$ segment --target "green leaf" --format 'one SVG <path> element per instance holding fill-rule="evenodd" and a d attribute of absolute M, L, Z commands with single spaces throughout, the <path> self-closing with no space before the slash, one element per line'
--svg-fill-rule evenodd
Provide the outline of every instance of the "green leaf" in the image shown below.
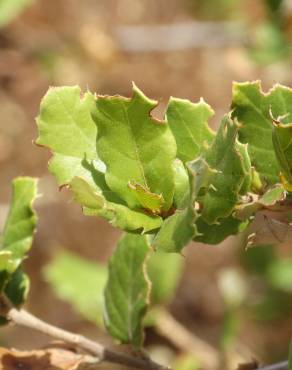
<path fill-rule="evenodd" d="M 146 275 L 146 259 L 150 249 L 145 236 L 130 234 L 125 234 L 118 244 L 109 264 L 109 275 L 105 291 L 105 313 L 104 318 L 107 329 L 112 336 L 123 343 L 130 343 L 134 347 L 138 349 L 142 346 L 143 340 L 142 321 L 147 309 L 150 291 L 149 279 Z"/>
<path fill-rule="evenodd" d="M 274 245 L 256 245 L 250 248 L 240 250 L 240 259 L 241 263 L 248 273 L 263 275 L 265 276 L 267 272 L 270 267 L 274 262 L 277 257 L 275 247 Z"/>
<path fill-rule="evenodd" d="M 273 261 L 269 267 L 268 271 L 267 272 L 267 278 L 269 282 L 274 288 L 287 292 L 292 292 L 292 259 L 287 258 L 285 259 L 277 259 Z"/>
<path fill-rule="evenodd" d="M 250 191 L 254 177 L 255 173 L 254 170 L 251 165 L 251 161 L 248 152 L 248 145 L 237 142 L 236 146 L 236 150 L 237 149 L 241 159 L 241 163 L 243 167 L 245 174 L 242 185 L 241 186 L 239 192 L 240 195 L 244 195 L 248 192 Z"/>
<path fill-rule="evenodd" d="M 283 124 L 279 122 L 274 121 L 272 135 L 273 143 L 276 156 L 283 176 L 286 181 L 290 186 L 287 190 L 292 191 L 292 123 L 288 124 Z"/>
<path fill-rule="evenodd" d="M 246 173 L 247 163 L 246 159 L 243 159 L 243 150 L 239 148 L 237 140 L 238 126 L 226 115 L 221 124 L 213 143 L 204 155 L 205 160 L 210 168 L 214 173 L 209 182 L 209 186 L 206 190 L 205 194 L 200 196 L 198 200 L 202 205 L 201 216 L 208 224 L 215 224 L 219 218 L 225 218 L 230 216 L 239 198 L 239 193 L 241 193 L 243 188 L 248 188 L 244 185 L 245 177 L 251 175 Z"/>
<path fill-rule="evenodd" d="M 265 95 L 262 91 L 260 81 L 250 83 L 235 83 L 233 86 L 233 99 L 232 103 L 233 111 L 233 117 L 237 118 L 240 124 L 239 139 L 242 143 L 248 143 L 248 150 L 252 164 L 263 179 L 269 184 L 273 184 L 279 181 L 279 174 L 280 170 L 274 150 L 272 140 L 272 125 L 271 112 L 275 118 L 292 114 L 292 90 L 281 85 L 277 85 Z M 287 117 L 284 121 L 286 123 Z"/>
<path fill-rule="evenodd" d="M 97 262 L 93 262 L 85 259 L 71 252 L 61 250 L 54 258 L 52 262 L 46 266 L 44 272 L 46 280 L 50 283 L 56 295 L 61 299 L 69 303 L 74 309 L 78 313 L 88 320 L 93 322 L 99 326 L 103 326 L 103 292 L 106 284 L 107 276 L 107 267 Z"/>
<path fill-rule="evenodd" d="M 172 204 L 174 189 L 174 176 L 172 164 L 176 154 L 176 143 L 166 122 L 158 121 L 151 117 L 150 112 L 158 103 L 149 99 L 134 85 L 132 98 L 128 99 L 121 97 L 98 97 L 93 115 L 98 128 L 97 149 L 98 154 L 106 166 L 105 178 L 109 188 L 123 198 L 130 208 L 145 208 L 145 203 L 141 202 L 140 192 L 136 193 L 129 184 L 138 184 L 145 189 L 144 197 L 156 195 L 162 197 L 163 201 L 162 210 L 167 211 Z"/>
<path fill-rule="evenodd" d="M 173 164 L 174 168 L 175 176 L 175 189 L 173 202 L 173 206 L 176 208 L 180 208 L 180 209 L 184 207 L 188 204 L 190 197 L 190 183 L 188 173 L 182 162 L 178 159 L 176 159 Z"/>
<path fill-rule="evenodd" d="M 157 234 L 153 240 L 152 245 L 154 249 L 162 251 L 171 253 L 178 252 L 191 241 L 196 233 L 196 228 L 195 224 L 196 214 L 195 210 L 191 204 L 187 208 L 180 210 L 181 209 L 176 210 L 174 214 L 166 218 Z"/>
<path fill-rule="evenodd" d="M 195 241 L 207 244 L 218 244 L 222 242 L 226 238 L 231 235 L 236 235 L 244 230 L 248 225 L 248 221 L 243 222 L 230 216 L 222 219 L 218 219 L 218 223 L 210 225 L 204 221 L 202 217 L 198 217 L 196 224 L 198 231 L 197 235 L 195 236 L 194 241 Z"/>
<path fill-rule="evenodd" d="M 27 275 L 20 269 L 22 268 L 18 268 L 12 275 L 5 287 L 4 293 L 9 299 L 12 304 L 16 306 L 21 306 L 26 300 L 28 293 L 30 285 L 29 279 Z"/>
<path fill-rule="evenodd" d="M 130 189 L 132 189 L 138 201 L 142 207 L 142 208 L 151 212 L 154 214 L 157 214 L 161 213 L 161 210 L 164 203 L 164 200 L 161 194 L 160 195 L 153 193 L 143 186 L 137 183 L 129 182 L 128 185 Z"/>
<path fill-rule="evenodd" d="M 127 206 L 107 201 L 102 195 L 94 191 L 94 189 L 83 179 L 76 177 L 70 182 L 70 187 L 74 194 L 74 199 L 80 203 L 84 207 L 83 210 L 84 214 L 90 216 L 101 216 L 108 220 L 114 227 L 118 227 L 127 231 L 140 231 L 144 233 L 157 229 L 161 226 L 162 220 L 160 217 L 129 209 Z"/>
<path fill-rule="evenodd" d="M 174 295 L 180 281 L 182 274 L 184 265 L 184 261 L 183 257 L 177 254 L 160 252 L 153 252 L 147 262 L 147 273 L 151 282 L 151 305 L 167 304 L 171 301 Z"/>
<path fill-rule="evenodd" d="M 9 213 L 4 228 L 1 239 L 0 250 L 2 253 L 7 251 L 10 255 L 9 259 L 11 260 L 14 265 L 13 271 L 15 271 L 25 257 L 31 246 L 36 225 L 37 218 L 32 206 L 32 204 L 37 195 L 37 180 L 29 177 L 21 177 L 13 180 L 13 190 L 12 201 Z"/>
<path fill-rule="evenodd" d="M 166 114 L 167 120 L 177 143 L 177 157 L 185 163 L 198 157 L 207 145 L 211 143 L 215 135 L 208 125 L 208 121 L 214 114 L 214 112 L 208 104 L 207 105 L 202 98 L 199 103 L 193 103 L 188 100 L 179 99 L 175 98 L 171 98 L 169 102 Z"/>
<path fill-rule="evenodd" d="M 128 231 L 138 230 L 147 231 L 158 228 L 162 222 L 160 218 L 140 212 L 130 210 L 122 200 L 110 190 L 105 181 L 104 174 L 105 166 L 98 158 L 96 151 L 96 144 L 97 128 L 91 116 L 92 110 L 96 109 L 94 96 L 87 92 L 81 100 L 80 97 L 81 91 L 79 87 L 61 87 L 50 89 L 43 99 L 41 105 L 40 112 L 37 122 L 39 130 L 38 144 L 48 147 L 54 153 L 49 165 L 50 171 L 55 175 L 60 186 L 69 184 L 74 194 L 75 200 L 84 206 L 84 214 L 104 217 L 115 226 Z"/>
<path fill-rule="evenodd" d="M 27 7 L 32 3 L 32 0 L 0 0 L 0 27 L 2 27 L 8 24 L 15 18 Z"/>
<path fill-rule="evenodd" d="M 13 189 L 12 200 L 9 213 L 0 240 L 0 293 L 4 292 L 14 306 L 18 306 L 25 302 L 29 287 L 29 279 L 22 271 L 20 266 L 31 246 L 36 225 L 37 218 L 32 206 L 33 202 L 37 195 L 37 180 L 29 177 L 19 177 L 13 181 Z M 5 319 L 0 317 L 1 322 L 5 323 Z"/>
<path fill-rule="evenodd" d="M 267 190 L 261 197 L 256 194 L 249 194 L 246 199 L 248 200 L 237 206 L 234 215 L 237 219 L 244 220 L 248 219 L 258 211 L 266 207 L 270 207 L 274 205 L 278 202 L 284 200 L 286 196 L 285 190 L 282 185 L 279 184 Z"/>
<path fill-rule="evenodd" d="M 2 251 L 1 249 L 0 254 L 0 292 L 2 292 L 3 291 L 9 277 L 17 268 L 17 265 L 13 259 L 11 258 L 12 254 L 10 251 Z"/>
<path fill-rule="evenodd" d="M 191 179 L 192 185 L 192 195 L 195 200 L 196 200 L 199 194 L 199 192 L 203 190 L 204 194 L 210 186 L 211 181 L 213 178 L 218 172 L 217 170 L 210 168 L 209 164 L 206 162 L 204 158 L 200 157 L 195 160 L 188 163 L 189 174 L 190 173 L 192 177 Z"/>
<path fill-rule="evenodd" d="M 88 163 L 94 162 L 97 167 L 101 167 L 96 152 L 96 139 L 97 131 L 96 126 L 91 117 L 91 112 L 95 107 L 95 97 L 90 93 L 86 93 L 81 100 L 81 89 L 77 86 L 72 87 L 65 87 L 51 88 L 47 93 L 42 100 L 40 108 L 40 113 L 36 120 L 39 131 L 39 136 L 36 143 L 49 148 L 53 152 L 53 156 L 49 164 L 49 170 L 56 176 L 59 186 L 67 184 L 76 176 L 82 177 L 94 185 L 96 179 L 94 179 Z"/>
<path fill-rule="evenodd" d="M 197 233 L 197 229 L 195 223 L 197 215 L 194 205 L 194 199 L 197 191 L 196 187 L 199 186 L 193 178 L 194 175 L 192 171 L 189 171 L 189 177 L 181 161 L 177 160 L 174 164 L 176 174 L 174 202 L 178 207 L 173 214 L 168 216 L 164 221 L 160 229 L 152 241 L 152 245 L 154 249 L 171 253 L 177 253 L 191 241 Z"/>

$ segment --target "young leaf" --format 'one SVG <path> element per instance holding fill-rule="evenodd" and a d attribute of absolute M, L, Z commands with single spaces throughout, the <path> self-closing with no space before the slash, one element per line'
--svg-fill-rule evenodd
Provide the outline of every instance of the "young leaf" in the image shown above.
<path fill-rule="evenodd" d="M 58 253 L 50 264 L 46 266 L 44 272 L 46 280 L 50 283 L 56 294 L 59 298 L 71 304 L 72 307 L 85 318 L 101 326 L 103 322 L 102 313 L 103 315 L 103 293 L 107 278 L 107 267 L 96 262 L 92 262 L 70 252 L 63 250 Z"/>
<path fill-rule="evenodd" d="M 240 124 L 239 139 L 242 143 L 248 143 L 248 150 L 252 164 L 264 180 L 269 184 L 273 184 L 279 181 L 279 175 L 280 169 L 275 154 L 272 142 L 272 121 L 271 114 L 275 117 L 279 117 L 286 116 L 285 122 L 292 113 L 292 90 L 281 85 L 277 85 L 265 95 L 262 91 L 260 81 L 249 83 L 235 83 L 233 87 L 233 99 L 232 103 L 233 111 L 233 117 L 237 118 Z"/>
<path fill-rule="evenodd" d="M 230 216 L 239 198 L 239 194 L 242 190 L 243 184 L 245 180 L 245 176 L 251 176 L 246 171 L 247 160 L 242 157 L 243 151 L 238 146 L 237 140 L 238 126 L 227 116 L 225 115 L 212 145 L 206 152 L 204 156 L 206 162 L 213 171 L 216 171 L 210 180 L 208 189 L 204 195 L 199 198 L 199 202 L 203 204 L 203 208 L 201 212 L 202 218 L 209 224 L 213 224 L 217 222 L 219 218 L 225 218 Z"/>
<path fill-rule="evenodd" d="M 146 275 L 146 259 L 150 249 L 145 236 L 130 234 L 125 234 L 118 244 L 109 264 L 109 275 L 105 291 L 105 324 L 110 334 L 123 343 L 129 343 L 136 348 L 140 348 L 143 342 L 142 321 L 147 309 L 150 291 L 150 286 L 149 281 Z"/>
<path fill-rule="evenodd" d="M 81 178 L 76 177 L 70 182 L 70 187 L 74 194 L 74 199 L 82 205 L 84 214 L 90 216 L 101 216 L 108 220 L 112 225 L 127 231 L 134 231 L 138 230 L 144 233 L 157 229 L 161 226 L 162 222 L 161 217 L 132 210 L 123 204 L 119 204 L 107 201 L 103 195 L 96 192 L 94 190 L 86 181 Z"/>
<path fill-rule="evenodd" d="M 169 102 L 166 114 L 167 120 L 177 143 L 177 157 L 185 163 L 198 157 L 204 149 L 204 146 L 211 143 L 215 135 L 208 125 L 208 121 L 214 114 L 214 112 L 208 104 L 207 105 L 202 98 L 199 103 L 193 103 L 188 100 L 179 99 L 175 98 L 171 98 Z"/>
<path fill-rule="evenodd" d="M 179 160 L 174 161 L 175 174 L 176 172 L 175 185 L 174 203 L 178 208 L 175 210 L 174 214 L 169 216 L 165 219 L 158 232 L 152 241 L 152 245 L 155 250 L 173 253 L 179 253 L 194 237 L 197 233 L 195 222 L 197 215 L 194 206 L 195 191 L 191 189 L 197 186 L 193 180 L 193 173 L 189 172 L 190 178 L 188 175 L 181 161 Z"/>
<path fill-rule="evenodd" d="M 131 190 L 132 189 L 138 201 L 142 207 L 142 208 L 151 212 L 154 214 L 159 214 L 161 211 L 162 205 L 163 207 L 164 200 L 161 194 L 160 195 L 153 193 L 151 193 L 148 189 L 141 185 L 137 183 L 129 182 L 128 186 Z"/>
<path fill-rule="evenodd" d="M 93 112 L 93 117 L 98 127 L 97 148 L 98 154 L 107 167 L 105 178 L 109 188 L 123 198 L 130 208 L 141 208 L 145 206 L 139 195 L 141 189 L 145 189 L 144 194 L 144 201 L 149 195 L 152 199 L 154 194 L 163 199 L 162 210 L 167 211 L 172 204 L 174 189 L 174 176 L 172 164 L 176 154 L 176 145 L 172 134 L 166 122 L 158 121 L 151 117 L 150 112 L 158 103 L 149 99 L 134 85 L 132 98 L 100 96 L 96 102 L 96 108 Z M 140 185 L 137 195 L 129 183 Z"/>

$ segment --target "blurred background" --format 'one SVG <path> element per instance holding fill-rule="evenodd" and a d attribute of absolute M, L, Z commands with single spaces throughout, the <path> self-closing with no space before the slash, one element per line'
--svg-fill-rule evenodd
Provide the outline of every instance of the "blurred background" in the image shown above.
<path fill-rule="evenodd" d="M 82 312 L 78 303 L 74 309 L 48 281 L 53 274 L 44 274 L 44 267 L 51 261 L 61 248 L 102 264 L 109 258 L 120 234 L 104 221 L 83 216 L 79 207 L 71 201 L 67 190 L 59 191 L 53 177 L 47 172 L 47 164 L 50 154 L 33 144 L 37 134 L 34 119 L 38 113 L 40 100 L 50 86 L 75 85 L 103 94 L 131 95 L 131 80 L 135 82 L 149 97 L 159 100 L 160 104 L 153 114 L 162 118 L 169 97 L 174 96 L 198 101 L 202 95 L 217 113 L 211 123 L 216 128 L 223 113 L 230 109 L 232 81 L 261 80 L 265 90 L 277 82 L 292 86 L 292 0 L 286 0 L 13 0 L 0 0 L 0 229 L 8 210 L 11 180 L 18 175 L 39 176 L 42 196 L 38 201 L 39 224 L 35 242 L 25 267 L 32 280 L 28 308 L 36 315 L 62 327 L 108 341 L 99 325 L 93 325 L 90 314 Z M 219 357 L 222 369 L 236 369 L 236 364 L 251 361 L 272 362 L 286 358 L 292 329 L 292 252 L 288 242 L 245 250 L 243 238 L 229 238 L 219 246 L 192 244 L 185 249 L 180 281 L 168 304 L 171 317 L 164 317 L 166 324 L 182 325 L 182 340 L 190 340 L 183 346 L 160 328 L 150 327 L 147 331 L 146 346 L 158 360 L 174 362 L 175 369 L 194 370 L 200 367 L 212 369 L 212 363 L 204 367 L 204 358 Z M 20 348 L 40 347 L 47 342 L 47 338 L 19 329 L 4 328 L 0 333 L 0 344 Z M 198 352 L 196 339 L 206 352 L 200 366 L 194 353 Z M 67 273 L 77 276 L 80 270 L 72 268 Z M 94 296 L 94 286 L 90 285 L 91 293 Z"/>

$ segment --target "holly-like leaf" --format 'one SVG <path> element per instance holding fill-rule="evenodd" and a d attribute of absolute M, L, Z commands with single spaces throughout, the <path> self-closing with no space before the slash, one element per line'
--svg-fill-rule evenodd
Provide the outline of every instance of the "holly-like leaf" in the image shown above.
<path fill-rule="evenodd" d="M 150 100 L 134 85 L 132 98 L 128 99 L 117 96 L 113 97 L 101 96 L 96 99 L 96 108 L 93 112 L 93 117 L 98 127 L 97 150 L 99 156 L 106 166 L 105 178 L 109 188 L 120 196 L 130 208 L 145 208 L 145 197 L 150 196 L 161 197 L 163 211 L 167 211 L 172 204 L 174 191 L 174 175 L 172 165 L 176 155 L 176 144 L 172 134 L 166 122 L 155 120 L 150 115 L 151 110 L 156 106 L 157 102 Z M 136 195 L 134 188 L 128 184 L 140 185 Z M 145 189 L 143 202 L 141 200 L 141 188 Z M 158 207 L 155 203 L 154 208 Z M 151 206 L 149 202 L 147 207 Z"/>
<path fill-rule="evenodd" d="M 143 342 L 142 321 L 147 309 L 149 299 L 150 289 L 149 279 L 146 274 L 146 259 L 150 249 L 145 236 L 130 234 L 125 234 L 118 244 L 109 264 L 109 275 L 107 284 L 105 290 L 105 313 L 104 318 L 107 329 L 112 336 L 123 343 L 129 343 L 136 348 L 140 348 Z"/>
<path fill-rule="evenodd" d="M 69 251 L 62 250 L 56 255 L 51 263 L 45 267 L 44 273 L 46 280 L 50 283 L 56 294 L 59 298 L 67 302 L 73 307 L 75 311 L 79 313 L 85 318 L 102 327 L 103 319 L 103 292 L 106 284 L 107 276 L 107 267 L 97 262 L 93 262 L 85 259 Z"/>
<path fill-rule="evenodd" d="M 80 97 L 81 91 L 79 87 L 63 87 L 50 89 L 43 99 L 41 105 L 40 112 L 37 122 L 39 130 L 38 144 L 48 147 L 54 153 L 49 165 L 50 171 L 55 175 L 60 186 L 69 184 L 76 200 L 84 207 L 85 214 L 104 217 L 115 226 L 128 231 L 138 230 L 147 231 L 158 228 L 161 223 L 161 218 L 130 210 L 122 200 L 110 190 L 105 181 L 105 165 L 98 159 L 96 148 L 97 127 L 91 116 L 92 110 L 96 109 L 95 98 L 92 94 L 86 93 L 82 99 Z"/>
<path fill-rule="evenodd" d="M 282 176 L 283 174 L 284 183 L 288 191 L 292 191 L 292 123 L 288 124 L 282 124 L 284 123 L 273 121 L 273 127 L 272 136 L 275 153 L 281 170 Z"/>
<path fill-rule="evenodd" d="M 245 177 L 251 174 L 246 172 L 247 164 L 246 160 L 242 157 L 243 149 L 239 149 L 237 139 L 238 127 L 234 121 L 225 115 L 213 143 L 203 156 L 211 171 L 215 172 L 209 181 L 209 186 L 206 190 L 205 194 L 199 197 L 199 201 L 202 205 L 201 217 L 209 224 L 217 223 L 219 218 L 225 218 L 230 216 L 239 198 L 239 194 L 242 190 L 243 185 L 246 189 L 248 187 L 244 185 Z"/>
<path fill-rule="evenodd" d="M 196 228 L 195 224 L 196 214 L 195 210 L 191 204 L 183 210 L 178 209 L 174 214 L 166 218 L 157 234 L 153 240 L 152 245 L 154 249 L 166 252 L 180 252 L 182 248 L 186 246 L 193 238 L 196 233 Z"/>
<path fill-rule="evenodd" d="M 266 207 L 270 207 L 274 205 L 278 202 L 284 200 L 286 196 L 285 190 L 282 185 L 279 184 L 269 189 L 261 196 L 254 194 L 250 194 L 245 198 L 247 198 L 247 202 L 238 205 L 235 210 L 234 215 L 237 219 L 244 220 L 248 219 L 258 211 Z"/>
<path fill-rule="evenodd" d="M 194 241 L 195 241 L 207 244 L 218 244 L 231 235 L 236 235 L 241 232 L 245 230 L 249 223 L 248 221 L 241 221 L 237 219 L 232 216 L 222 219 L 218 219 L 218 223 L 210 225 L 206 222 L 204 220 L 202 217 L 198 217 L 196 224 L 198 231 L 197 235 L 195 236 Z"/>
<path fill-rule="evenodd" d="M 195 200 L 196 200 L 201 190 L 202 189 L 204 193 L 206 192 L 210 185 L 213 178 L 218 172 L 217 170 L 211 168 L 204 158 L 200 157 L 195 160 L 188 163 L 188 170 L 192 177 L 191 179 L 192 183 L 192 195 L 194 199 Z"/>
<path fill-rule="evenodd" d="M 208 121 L 214 114 L 214 112 L 208 104 L 207 105 L 202 98 L 199 103 L 193 103 L 188 100 L 186 100 L 175 98 L 171 98 L 169 102 L 166 114 L 167 120 L 177 143 L 177 157 L 185 163 L 198 157 L 207 145 L 211 143 L 215 135 L 208 125 Z"/>
<path fill-rule="evenodd" d="M 36 225 L 37 218 L 32 206 L 33 202 L 37 195 L 37 180 L 29 177 L 21 177 L 13 180 L 13 190 L 11 206 L 0 240 L 0 293 L 4 292 L 14 306 L 19 306 L 25 301 L 29 287 L 29 279 L 21 270 L 21 263 L 26 256 L 31 246 Z"/>
<path fill-rule="evenodd" d="M 14 272 L 25 257 L 31 246 L 36 225 L 37 218 L 32 206 L 32 204 L 37 195 L 37 183 L 36 179 L 25 177 L 21 177 L 13 180 L 13 190 L 12 201 L 10 209 L 4 228 L 1 239 L 0 252 L 8 252 L 10 255 L 9 259 L 11 260 L 14 266 Z"/>
<path fill-rule="evenodd" d="M 67 184 L 76 176 L 82 177 L 92 184 L 96 184 L 93 179 L 92 172 L 87 164 L 93 161 L 98 163 L 98 157 L 96 151 L 96 142 L 97 128 L 91 117 L 91 110 L 95 108 L 95 97 L 90 93 L 86 93 L 81 100 L 81 91 L 79 87 L 76 86 L 72 87 L 65 87 L 51 88 L 43 98 L 40 107 L 40 113 L 36 120 L 39 131 L 39 136 L 36 143 L 49 148 L 54 153 L 49 163 L 49 170 L 56 176 L 59 186 Z"/>
<path fill-rule="evenodd" d="M 275 153 L 272 141 L 272 117 L 285 117 L 282 122 L 287 123 L 291 119 L 292 109 L 292 90 L 281 85 L 277 85 L 265 95 L 262 91 L 260 81 L 249 83 L 235 83 L 233 87 L 233 99 L 232 103 L 233 111 L 233 117 L 237 118 L 240 124 L 239 139 L 242 143 L 248 143 L 248 150 L 252 164 L 261 176 L 263 180 L 269 184 L 273 184 L 279 182 L 279 176 L 280 168 Z"/>
<path fill-rule="evenodd" d="M 28 276 L 22 271 L 20 267 L 12 274 L 12 275 L 10 279 L 8 281 L 5 287 L 4 292 L 5 294 L 13 305 L 17 306 L 21 306 L 26 300 L 28 293 L 30 285 L 30 282 Z"/>
<path fill-rule="evenodd" d="M 193 238 L 197 232 L 195 222 L 197 215 L 194 206 L 194 197 L 195 191 L 191 189 L 194 187 L 193 174 L 192 172 L 188 173 L 180 160 L 176 160 L 174 164 L 176 176 L 175 181 L 175 185 L 174 204 L 178 207 L 173 214 L 168 216 L 164 221 L 155 237 L 153 239 L 151 244 L 155 250 L 173 253 L 179 253 Z"/>
<path fill-rule="evenodd" d="M 187 183 L 182 171 L 182 169 L 178 162 L 176 166 L 177 179 L 176 186 L 177 191 L 174 193 L 178 195 L 180 209 L 179 207 L 174 214 L 170 216 L 165 220 L 157 234 L 152 241 L 152 246 L 157 250 L 168 252 L 180 252 L 183 247 L 187 245 L 190 241 L 198 235 L 198 231 L 196 225 L 197 214 L 195 210 L 195 200 L 198 194 L 201 189 L 209 187 L 212 178 L 217 171 L 211 169 L 205 160 L 200 157 L 197 159 L 188 163 L 189 177 Z"/>
<path fill-rule="evenodd" d="M 161 226 L 162 222 L 161 217 L 132 210 L 125 205 L 107 201 L 103 195 L 96 192 L 94 190 L 86 181 L 81 178 L 76 177 L 70 182 L 70 187 L 74 194 L 74 199 L 82 205 L 84 214 L 90 216 L 101 216 L 108 220 L 112 225 L 127 231 L 133 231 L 138 230 L 144 233 L 157 229 Z"/>

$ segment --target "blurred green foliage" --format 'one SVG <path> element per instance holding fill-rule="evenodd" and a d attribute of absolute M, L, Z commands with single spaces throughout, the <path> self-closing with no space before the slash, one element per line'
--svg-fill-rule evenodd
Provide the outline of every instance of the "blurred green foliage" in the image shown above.
<path fill-rule="evenodd" d="M 107 266 L 99 263 L 90 261 L 69 251 L 61 250 L 46 267 L 43 274 L 52 287 L 57 297 L 69 303 L 74 309 L 78 313 L 87 320 L 91 321 L 99 326 L 103 327 L 103 294 L 108 275 Z M 178 285 L 183 271 L 184 261 L 180 255 L 176 254 L 167 254 L 158 252 L 151 254 L 147 261 L 147 273 L 152 284 L 151 299 L 151 307 L 156 306 L 150 311 L 146 320 L 149 325 L 153 325 L 159 312 L 159 305 L 166 304 L 171 301 Z"/>
<path fill-rule="evenodd" d="M 248 274 L 247 276 L 250 281 L 251 290 L 249 294 L 252 297 L 248 301 L 247 305 L 251 311 L 250 311 L 255 320 L 260 321 L 268 321 L 283 318 L 291 312 L 292 306 L 292 259 L 279 257 L 274 246 L 271 245 L 267 246 L 259 246 L 253 247 L 241 252 L 241 261 Z"/>
<path fill-rule="evenodd" d="M 53 261 L 45 268 L 44 272 L 46 280 L 50 283 L 54 290 L 54 291 L 59 298 L 70 303 L 75 310 L 88 320 L 94 322 L 95 324 L 102 325 L 103 319 L 103 292 L 107 278 L 107 267 L 96 262 L 92 262 L 76 255 L 74 253 L 61 250 L 55 257 Z"/>
<path fill-rule="evenodd" d="M 0 0 L 0 28 L 7 25 L 8 24 L 33 2 L 33 0 Z"/>
<path fill-rule="evenodd" d="M 253 61 L 259 64 L 268 64 L 276 62 L 285 58 L 291 56 L 292 50 L 291 43 L 288 39 L 285 33 L 286 13 L 283 0 L 263 0 L 254 4 L 257 6 L 260 5 L 265 9 L 265 16 L 257 22 L 252 21 L 251 12 L 250 10 L 254 3 L 246 4 L 246 0 L 206 0 L 202 1 L 196 0 L 185 0 L 186 7 L 190 13 L 201 20 L 226 21 L 239 21 L 243 26 L 242 30 L 245 35 L 248 54 Z"/>
<path fill-rule="evenodd" d="M 213 20 L 226 19 L 231 19 L 238 13 L 239 9 L 239 5 L 241 4 L 241 0 L 206 0 L 202 1 L 198 0 L 185 0 L 186 7 L 188 8 L 190 12 L 203 19 Z"/>
<path fill-rule="evenodd" d="M 174 370 L 196 370 L 200 369 L 200 365 L 198 361 L 198 360 L 195 359 L 194 356 L 186 354 L 177 358 L 173 367 L 174 367 Z"/>
<path fill-rule="evenodd" d="M 147 272 L 149 277 L 152 282 L 151 299 L 151 305 L 164 304 L 169 303 L 172 299 L 180 280 L 183 270 L 184 265 L 184 261 L 182 256 L 178 254 L 168 254 L 160 252 L 156 252 L 151 255 L 148 261 L 147 268 Z"/>

